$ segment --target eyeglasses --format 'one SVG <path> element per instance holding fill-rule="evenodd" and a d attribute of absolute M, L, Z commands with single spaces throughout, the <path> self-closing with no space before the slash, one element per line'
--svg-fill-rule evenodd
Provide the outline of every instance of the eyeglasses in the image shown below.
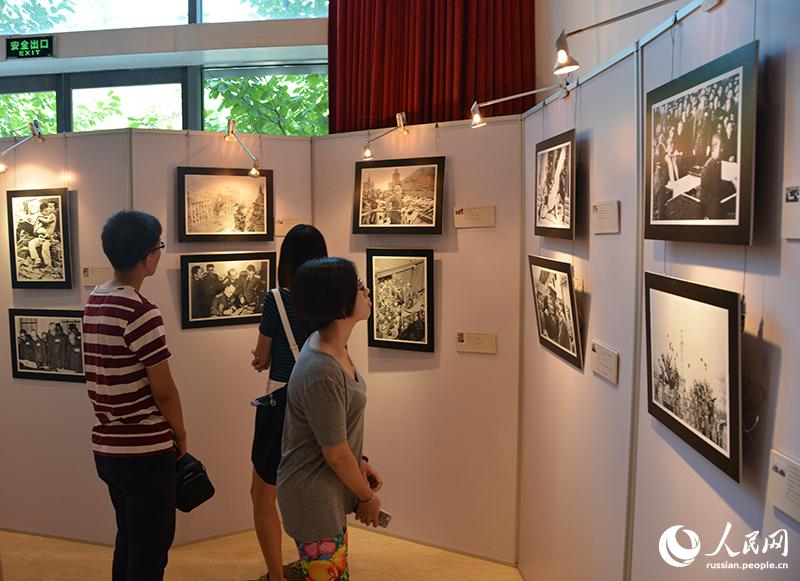
<path fill-rule="evenodd" d="M 166 245 L 164 241 L 160 239 L 159 245 L 156 247 L 147 252 L 143 258 L 144 259 L 145 258 L 152 253 L 164 249 Z"/>
<path fill-rule="evenodd" d="M 366 288 L 366 286 L 364 282 L 361 278 L 358 278 L 357 281 L 357 287 L 358 291 L 362 291 L 363 292 Z"/>

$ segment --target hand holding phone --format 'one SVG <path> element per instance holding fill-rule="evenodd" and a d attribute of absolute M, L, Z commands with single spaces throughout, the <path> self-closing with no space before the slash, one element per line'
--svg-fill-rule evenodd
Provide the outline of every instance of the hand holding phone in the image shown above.
<path fill-rule="evenodd" d="M 391 514 L 383 510 L 379 510 L 378 519 L 378 526 L 384 528 L 388 527 L 391 520 L 392 516 Z"/>

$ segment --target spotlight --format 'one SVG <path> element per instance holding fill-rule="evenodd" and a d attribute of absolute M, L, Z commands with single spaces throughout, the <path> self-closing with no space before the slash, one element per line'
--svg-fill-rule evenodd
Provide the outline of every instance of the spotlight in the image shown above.
<path fill-rule="evenodd" d="M 44 143 L 44 137 L 42 136 L 40 123 L 38 120 L 34 120 L 28 124 L 29 129 L 33 138 L 39 143 Z"/>
<path fill-rule="evenodd" d="M 396 119 L 396 126 L 386 131 L 375 137 L 370 137 L 370 132 L 367 132 L 367 138 L 364 142 L 362 154 L 362 161 L 368 161 L 373 159 L 373 154 L 370 147 L 371 143 L 380 139 L 398 130 L 402 135 L 408 135 L 409 131 L 406 127 L 407 121 L 407 117 L 405 112 L 398 112 L 395 117 Z"/>
<path fill-rule="evenodd" d="M 556 63 L 554 64 L 553 71 L 554 75 L 565 75 L 580 68 L 579 62 L 569 54 L 566 32 L 563 29 L 555 43 L 556 57 Z"/>
<path fill-rule="evenodd" d="M 257 161 L 253 161 L 253 166 L 251 169 L 248 173 L 249 177 L 256 178 L 260 177 L 260 173 L 257 167 Z"/>
<path fill-rule="evenodd" d="M 8 153 L 32 139 L 38 143 L 42 143 L 45 141 L 41 131 L 41 126 L 38 120 L 33 120 L 27 124 L 27 128 L 30 132 L 30 135 L 17 141 L 14 132 L 24 129 L 24 127 L 15 129 L 11 133 L 15 140 L 15 143 L 0 153 L 0 158 L 4 157 Z M 7 172 L 8 168 L 6 164 L 0 161 L 0 174 L 3 174 Z"/>
<path fill-rule="evenodd" d="M 480 106 L 476 100 L 471 107 L 472 121 L 471 128 L 473 129 L 485 126 L 486 122 L 482 120 L 480 112 Z"/>
<path fill-rule="evenodd" d="M 235 125 L 236 127 L 235 119 L 229 118 L 227 124 L 227 130 L 224 139 L 227 142 L 233 142 L 237 141 L 235 134 Z"/>
<path fill-rule="evenodd" d="M 4 174 L 7 172 L 8 168 L 6 164 L 2 162 L 0 162 L 0 175 Z"/>
<path fill-rule="evenodd" d="M 365 142 L 365 143 L 363 147 L 362 160 L 367 161 L 373 160 L 373 154 L 369 146 L 368 142 Z"/>

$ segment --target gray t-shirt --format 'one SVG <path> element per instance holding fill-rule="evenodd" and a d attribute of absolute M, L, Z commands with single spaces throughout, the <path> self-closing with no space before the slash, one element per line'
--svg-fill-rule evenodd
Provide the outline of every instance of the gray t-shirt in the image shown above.
<path fill-rule="evenodd" d="M 305 344 L 295 365 L 287 389 L 287 404 L 282 444 L 282 456 L 277 475 L 278 499 L 286 532 L 296 540 L 310 542 L 335 536 L 346 525 L 346 515 L 354 510 L 357 500 L 350 490 L 342 483 L 323 457 L 322 447 L 336 445 L 346 441 L 359 463 L 362 454 L 366 395 L 363 377 L 356 371 L 356 382 L 331 355 L 311 347 L 313 336 Z"/>

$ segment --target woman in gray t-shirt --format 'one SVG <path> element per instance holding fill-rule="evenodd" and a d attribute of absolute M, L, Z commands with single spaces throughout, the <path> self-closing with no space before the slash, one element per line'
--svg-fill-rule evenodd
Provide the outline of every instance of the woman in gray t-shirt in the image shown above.
<path fill-rule="evenodd" d="M 376 493 L 382 486 L 381 476 L 362 456 L 366 387 L 363 379 L 348 356 L 347 342 L 356 323 L 368 319 L 371 306 L 369 291 L 358 277 L 353 262 L 340 258 L 323 258 L 308 261 L 294 274 L 294 306 L 314 332 L 305 344 L 295 365 L 287 389 L 287 405 L 282 448 L 282 457 L 277 476 L 278 498 L 286 532 L 295 539 L 304 572 L 309 579 L 321 578 L 348 581 L 346 514 L 355 510 L 358 520 L 367 525 L 377 526 L 380 501 Z"/>

